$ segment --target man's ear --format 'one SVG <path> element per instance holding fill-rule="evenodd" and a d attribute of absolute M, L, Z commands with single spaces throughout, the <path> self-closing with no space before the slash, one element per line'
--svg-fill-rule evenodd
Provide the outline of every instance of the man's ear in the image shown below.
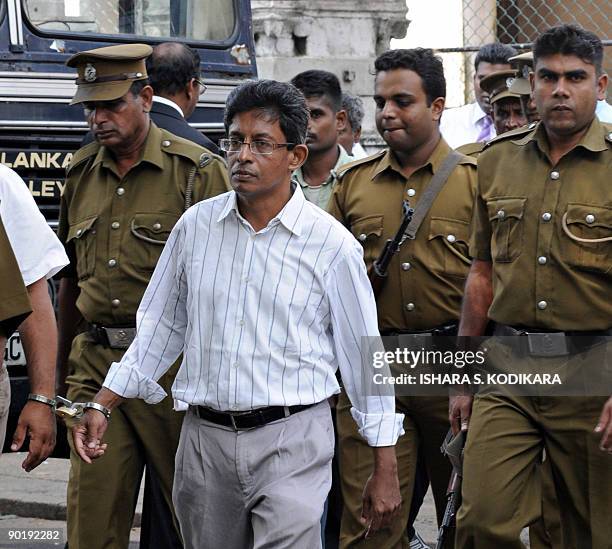
<path fill-rule="evenodd" d="M 445 102 L 445 98 L 439 97 L 432 101 L 431 106 L 432 116 L 434 120 L 439 121 L 441 117 L 444 110 Z"/>
<path fill-rule="evenodd" d="M 199 84 L 194 80 L 196 79 L 191 79 L 185 86 L 183 91 L 188 100 L 188 102 L 192 102 L 195 94 L 196 94 L 196 86 L 199 92 Z"/>
<path fill-rule="evenodd" d="M 348 122 L 347 114 L 345 110 L 341 110 L 336 113 L 336 128 L 338 133 L 340 133 L 346 130 L 347 128 L 347 120 Z"/>
<path fill-rule="evenodd" d="M 603 73 L 598 77 L 597 84 L 597 99 L 600 101 L 606 99 L 606 93 L 608 85 L 608 81 L 609 79 L 607 74 Z"/>
<path fill-rule="evenodd" d="M 139 96 L 142 102 L 144 112 L 150 112 L 152 106 L 153 90 L 150 85 L 146 85 L 140 92 Z"/>
<path fill-rule="evenodd" d="M 290 151 L 289 168 L 292 172 L 293 171 L 302 166 L 306 160 L 308 156 L 308 147 L 304 144 L 298 144 Z"/>

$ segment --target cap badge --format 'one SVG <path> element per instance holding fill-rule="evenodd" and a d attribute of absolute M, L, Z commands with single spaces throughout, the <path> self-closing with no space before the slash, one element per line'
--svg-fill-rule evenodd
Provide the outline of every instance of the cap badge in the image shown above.
<path fill-rule="evenodd" d="M 514 82 L 515 80 L 515 78 L 513 77 L 508 77 L 506 80 L 506 84 L 507 88 L 510 88 Z"/>
<path fill-rule="evenodd" d="M 96 80 L 97 76 L 97 72 L 95 68 L 92 64 L 87 64 L 84 71 L 84 80 L 87 82 L 93 82 Z"/>

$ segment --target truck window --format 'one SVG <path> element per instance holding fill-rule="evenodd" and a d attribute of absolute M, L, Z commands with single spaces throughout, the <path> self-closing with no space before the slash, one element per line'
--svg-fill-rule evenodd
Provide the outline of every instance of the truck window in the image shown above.
<path fill-rule="evenodd" d="M 224 41 L 232 35 L 235 25 L 234 1 L 229 0 L 24 0 L 23 4 L 26 17 L 35 28 L 46 33 L 54 34 L 58 31 L 74 34 L 91 34 L 170 38 L 175 38 L 190 41 Z"/>

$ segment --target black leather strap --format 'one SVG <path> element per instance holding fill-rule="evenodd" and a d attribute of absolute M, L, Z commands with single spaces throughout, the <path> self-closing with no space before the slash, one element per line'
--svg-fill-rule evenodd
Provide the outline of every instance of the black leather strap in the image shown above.
<path fill-rule="evenodd" d="M 278 406 L 262 408 L 244 413 L 230 413 L 217 411 L 203 406 L 194 406 L 194 411 L 200 418 L 222 426 L 232 427 L 235 430 L 242 430 L 256 428 L 289 416 L 314 406 L 313 403 L 308 405 L 299 405 L 286 407 Z"/>

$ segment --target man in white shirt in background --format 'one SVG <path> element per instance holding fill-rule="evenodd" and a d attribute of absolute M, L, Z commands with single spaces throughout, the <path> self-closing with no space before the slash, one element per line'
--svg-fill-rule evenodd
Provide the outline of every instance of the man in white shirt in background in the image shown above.
<path fill-rule="evenodd" d="M 512 47 L 499 43 L 484 44 L 479 50 L 474 61 L 474 92 L 476 101 L 459 107 L 445 110 L 441 118 L 440 129 L 443 137 L 453 149 L 468 143 L 485 142 L 496 137 L 496 133 L 491 114 L 491 107 L 488 94 L 480 86 L 480 81 L 490 73 L 511 69 L 509 58 L 517 54 Z"/>
<path fill-rule="evenodd" d="M 55 391 L 55 363 L 57 344 L 57 330 L 53 307 L 48 291 L 47 280 L 69 263 L 63 247 L 45 220 L 23 180 L 12 169 L 0 164 L 0 216 L 30 299 L 32 312 L 18 328 L 25 352 L 31 392 L 27 402 L 21 412 L 11 446 L 11 451 L 18 451 L 22 446 L 26 436 L 30 437 L 29 451 L 21 466 L 28 472 L 35 468 L 51 454 L 55 445 L 56 425 L 53 407 Z M 0 403 L 0 454 L 4 442 L 10 397 L 10 383 L 6 368 L 3 362 L 0 366 L 0 392 L 7 400 Z M 0 349 L 4 354 L 4 344 Z"/>
<path fill-rule="evenodd" d="M 342 108 L 346 113 L 348 122 L 343 130 L 339 134 L 339 142 L 352 157 L 356 160 L 364 158 L 369 155 L 360 143 L 362 130 L 362 122 L 365 115 L 363 100 L 358 96 L 343 92 L 342 95 Z"/>
<path fill-rule="evenodd" d="M 327 398 L 340 391 L 334 374 L 338 366 L 353 407 L 351 411 L 362 435 L 375 450 L 375 466 L 363 494 L 364 537 L 387 525 L 401 505 L 394 445 L 402 431 L 402 414 L 396 414 L 392 386 L 371 390 L 372 373 L 368 353 L 379 341 L 375 302 L 359 246 L 350 233 L 325 212 L 306 201 L 299 185 L 291 184 L 291 175 L 307 158 L 306 135 L 309 114 L 303 95 L 289 84 L 266 80 L 242 84 L 229 95 L 224 122 L 229 137 L 219 144 L 227 152 L 230 180 L 234 191 L 203 202 L 188 210 L 173 229 L 137 313 L 137 336 L 120 363 L 113 364 L 92 409 L 88 409 L 72 433 L 80 456 L 86 463 L 104 454 L 106 445 L 101 443 L 111 410 L 127 398 L 141 398 L 153 404 L 167 396 L 156 381 L 183 351 L 183 361 L 172 389 L 173 397 L 190 404 L 177 453 L 173 499 L 186 547 L 309 549 L 321 547 L 320 520 L 330 483 L 334 439 Z"/>

